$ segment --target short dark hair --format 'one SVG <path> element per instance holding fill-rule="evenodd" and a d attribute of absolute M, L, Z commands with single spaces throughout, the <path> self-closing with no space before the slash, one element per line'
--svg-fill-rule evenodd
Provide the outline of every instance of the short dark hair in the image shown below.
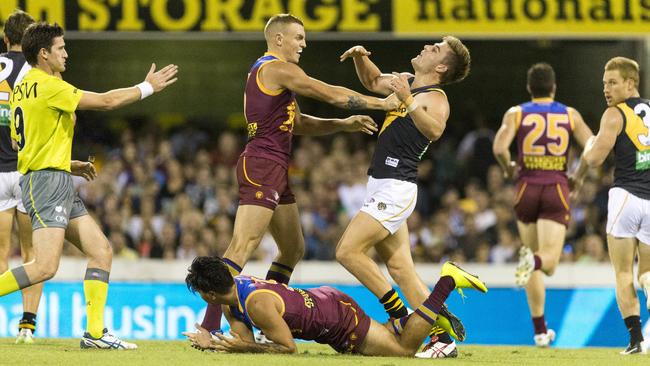
<path fill-rule="evenodd" d="M 228 293 L 234 284 L 233 278 L 227 266 L 220 257 L 214 256 L 199 256 L 194 259 L 191 265 L 188 269 L 188 273 L 185 279 L 186 284 L 189 290 L 194 293 L 198 291 L 205 293 L 212 292 L 222 295 Z"/>
<path fill-rule="evenodd" d="M 33 66 L 37 64 L 38 60 L 38 53 L 44 48 L 51 52 L 51 48 L 56 37 L 62 37 L 64 34 L 63 28 L 56 23 L 50 24 L 43 22 L 37 22 L 39 23 L 34 23 L 27 27 L 22 42 L 22 50 L 27 62 Z"/>
<path fill-rule="evenodd" d="M 554 70 L 550 64 L 542 62 L 543 63 L 536 63 L 529 68 L 527 75 L 527 84 L 531 94 L 534 98 L 550 96 L 555 85 L 555 74 Z"/>
<path fill-rule="evenodd" d="M 447 72 L 441 76 L 441 84 L 448 84 L 462 81 L 469 73 L 471 66 L 471 57 L 468 49 L 459 39 L 453 36 L 446 36 L 442 38 L 448 44 L 452 51 L 445 58 L 443 62 L 448 68 Z"/>
<path fill-rule="evenodd" d="M 8 40 L 10 45 L 21 45 L 23 35 L 25 31 L 28 26 L 36 21 L 27 13 L 18 9 L 11 13 L 4 24 L 3 31 Z"/>

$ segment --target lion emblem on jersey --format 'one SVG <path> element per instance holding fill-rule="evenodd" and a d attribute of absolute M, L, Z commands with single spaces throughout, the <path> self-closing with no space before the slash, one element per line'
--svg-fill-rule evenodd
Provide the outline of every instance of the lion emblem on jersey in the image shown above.
<path fill-rule="evenodd" d="M 387 205 L 383 202 L 379 202 L 377 205 L 377 209 L 381 211 L 385 210 L 387 207 Z"/>

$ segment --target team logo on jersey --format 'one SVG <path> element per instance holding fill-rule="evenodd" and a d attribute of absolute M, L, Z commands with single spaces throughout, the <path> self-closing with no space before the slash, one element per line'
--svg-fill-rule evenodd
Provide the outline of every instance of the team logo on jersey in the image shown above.
<path fill-rule="evenodd" d="M 635 169 L 638 170 L 646 170 L 650 168 L 650 150 L 646 150 L 648 151 L 637 151 L 636 154 L 636 162 Z"/>
<path fill-rule="evenodd" d="M 387 157 L 385 161 L 385 165 L 387 165 L 393 167 L 397 167 L 399 162 L 399 159 L 394 158 L 390 157 Z"/>
<path fill-rule="evenodd" d="M 255 196 L 257 199 L 261 199 L 265 197 L 264 196 L 263 192 L 259 191 L 258 190 L 255 194 Z"/>
<path fill-rule="evenodd" d="M 257 122 L 252 122 L 247 124 L 247 129 L 248 137 L 251 138 L 255 136 L 256 135 L 258 126 L 257 127 Z"/>
<path fill-rule="evenodd" d="M 377 205 L 377 209 L 381 211 L 385 210 L 387 207 L 387 205 L 383 202 L 379 202 Z"/>

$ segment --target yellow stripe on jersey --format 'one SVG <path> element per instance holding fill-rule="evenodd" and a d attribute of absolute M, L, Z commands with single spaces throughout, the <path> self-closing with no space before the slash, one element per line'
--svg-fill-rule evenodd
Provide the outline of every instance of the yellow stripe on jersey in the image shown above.
<path fill-rule="evenodd" d="M 48 227 L 43 221 L 40 216 L 36 207 L 35 199 L 34 199 L 33 195 L 32 182 L 32 178 L 33 174 L 29 174 L 29 194 L 31 202 L 32 208 L 34 211 L 35 215 L 43 227 L 46 228 Z"/>
<path fill-rule="evenodd" d="M 521 124 L 522 118 L 522 110 L 521 106 L 516 106 L 515 109 L 516 113 L 515 120 L 515 131 L 519 131 L 518 130 Z"/>
<path fill-rule="evenodd" d="M 404 103 L 401 103 L 397 109 L 393 110 L 387 112 L 384 122 L 380 131 L 379 135 L 395 121 L 399 117 L 404 117 L 408 114 L 406 111 L 406 107 Z M 441 93 L 443 96 L 447 97 L 446 93 L 442 89 L 438 88 L 428 88 L 415 92 L 410 95 L 415 96 L 422 93 L 429 92 L 433 91 Z"/>
<path fill-rule="evenodd" d="M 650 146 L 644 145 L 640 140 L 640 136 L 648 136 L 650 133 L 649 128 L 644 124 L 642 119 L 635 113 L 633 109 L 623 102 L 617 105 L 617 106 L 623 113 L 625 117 L 625 132 L 630 140 L 634 145 L 638 151 L 646 151 L 650 150 Z"/>
<path fill-rule="evenodd" d="M 32 68 L 25 76 L 21 82 L 14 87 L 11 100 L 11 109 L 12 116 L 16 116 L 16 110 L 22 117 L 11 124 L 19 124 L 20 128 L 13 126 L 22 132 L 18 139 L 23 145 L 18 154 L 18 170 L 23 174 L 32 171 L 47 169 L 55 169 L 70 172 L 71 151 L 74 132 L 74 114 L 83 93 L 72 85 L 37 68 Z"/>
<path fill-rule="evenodd" d="M 259 289 L 252 291 L 247 297 L 244 304 L 244 309 L 248 309 L 248 305 L 250 300 L 251 300 L 254 295 L 262 293 L 268 293 L 276 297 L 280 300 L 281 304 L 281 307 L 280 316 L 284 315 L 286 309 L 286 305 L 282 297 L 277 293 L 276 292 L 269 289 Z"/>

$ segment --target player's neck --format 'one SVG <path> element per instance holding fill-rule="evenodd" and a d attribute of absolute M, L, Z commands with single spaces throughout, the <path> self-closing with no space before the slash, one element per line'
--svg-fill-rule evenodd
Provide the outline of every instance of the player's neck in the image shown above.
<path fill-rule="evenodd" d="M 274 56 L 278 58 L 282 61 L 286 60 L 285 59 L 282 55 L 280 51 L 271 47 L 268 47 L 266 53 Z"/>
<path fill-rule="evenodd" d="M 416 70 L 414 80 L 410 88 L 413 89 L 425 86 L 432 85 L 438 85 L 440 82 L 439 78 L 437 74 L 427 73 L 418 73 Z"/>
<path fill-rule="evenodd" d="M 34 67 L 50 75 L 54 75 L 54 73 L 51 67 L 46 63 L 39 60 L 39 62 Z"/>
<path fill-rule="evenodd" d="M 8 46 L 7 48 L 9 52 L 22 52 L 22 48 L 21 45 L 10 45 L 12 46 Z"/>

